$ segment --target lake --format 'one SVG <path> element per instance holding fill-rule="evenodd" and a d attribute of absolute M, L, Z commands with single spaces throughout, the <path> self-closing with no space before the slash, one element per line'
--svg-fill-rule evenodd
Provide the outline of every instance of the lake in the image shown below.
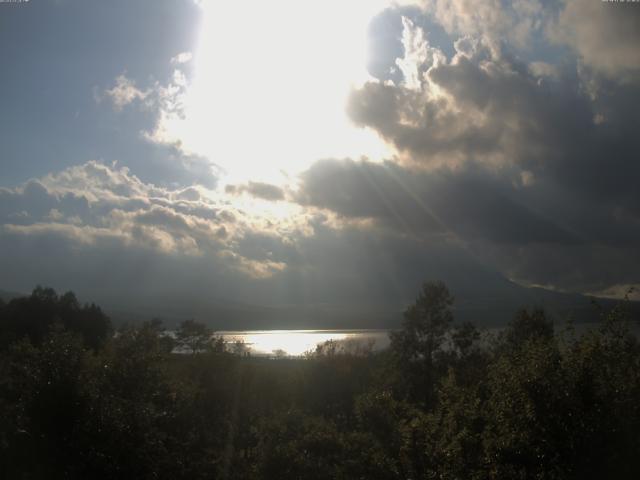
<path fill-rule="evenodd" d="M 232 349 L 235 342 L 242 342 L 247 350 L 254 355 L 301 356 L 308 352 L 315 351 L 317 345 L 330 341 L 336 342 L 338 348 L 345 348 L 351 350 L 370 346 L 375 351 L 383 349 L 389 346 L 388 330 L 258 330 L 234 331 L 218 331 L 218 333 Z"/>
<path fill-rule="evenodd" d="M 330 330 L 316 329 L 312 330 L 254 330 L 232 331 L 217 331 L 216 334 L 222 336 L 231 351 L 235 342 L 242 342 L 245 351 L 249 351 L 252 355 L 273 356 L 302 356 L 307 353 L 315 351 L 317 346 L 328 341 L 336 342 L 337 347 L 352 351 L 358 348 L 366 348 L 370 346 L 373 351 L 377 351 L 387 348 L 390 343 L 388 335 L 391 330 L 383 329 L 336 329 Z M 590 322 L 575 324 L 575 334 L 581 335 L 589 330 L 598 328 L 600 324 Z M 501 326 L 492 328 L 482 329 L 484 341 L 498 334 L 502 330 Z M 631 331 L 640 338 L 640 324 L 630 324 Z M 555 325 L 556 333 L 562 333 L 565 327 L 564 323 L 559 323 Z"/>

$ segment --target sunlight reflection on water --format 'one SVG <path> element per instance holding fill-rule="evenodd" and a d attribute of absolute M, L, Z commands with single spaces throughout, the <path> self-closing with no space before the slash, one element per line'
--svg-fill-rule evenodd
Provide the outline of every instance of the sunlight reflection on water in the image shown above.
<path fill-rule="evenodd" d="M 300 356 L 315 350 L 316 346 L 330 340 L 340 343 L 347 343 L 353 347 L 358 345 L 365 346 L 372 342 L 372 350 L 379 350 L 385 348 L 389 345 L 388 330 L 263 330 L 261 331 L 224 331 L 218 332 L 230 346 L 238 341 L 243 342 L 245 347 L 253 354 L 260 355 L 271 355 Z"/>

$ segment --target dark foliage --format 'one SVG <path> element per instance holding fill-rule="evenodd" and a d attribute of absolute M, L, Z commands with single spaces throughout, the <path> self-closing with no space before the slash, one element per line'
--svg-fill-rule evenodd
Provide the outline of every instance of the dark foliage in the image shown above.
<path fill-rule="evenodd" d="M 402 384 L 407 387 L 412 399 L 421 402 L 426 406 L 432 405 L 435 399 L 434 394 L 439 359 L 442 355 L 447 334 L 451 329 L 453 318 L 451 307 L 453 303 L 453 298 L 444 284 L 440 282 L 425 283 L 415 303 L 407 308 L 404 314 L 404 318 L 401 330 L 391 333 L 391 350 L 395 360 L 398 372 L 405 377 Z"/>
<path fill-rule="evenodd" d="M 40 345 L 47 336 L 54 325 L 58 324 L 67 331 L 77 333 L 89 348 L 95 349 L 99 348 L 111 334 L 112 328 L 110 321 L 97 305 L 92 304 L 81 306 L 72 291 L 59 296 L 53 289 L 37 286 L 30 296 L 12 299 L 8 304 L 0 304 L 0 348 L 5 347 L 13 342 L 26 338 L 35 345 Z"/>
<path fill-rule="evenodd" d="M 469 324 L 453 324 L 452 298 L 443 284 L 425 284 L 415 304 L 407 309 L 402 330 L 392 335 L 391 349 L 380 353 L 353 345 L 327 343 L 305 358 L 258 358 L 226 351 L 207 328 L 193 321 L 183 323 L 176 344 L 189 354 L 175 354 L 176 343 L 157 321 L 94 336 L 80 322 L 81 312 L 100 312 L 96 307 L 80 307 L 71 293 L 58 297 L 52 290 L 36 289 L 31 297 L 1 307 L 3 347 L 0 351 L 0 479 L 109 479 L 120 478 L 155 479 L 562 479 L 640 479 L 640 347 L 622 307 L 606 312 L 599 327 L 581 335 L 556 333 L 542 310 L 517 312 L 512 323 L 492 339 Z"/>

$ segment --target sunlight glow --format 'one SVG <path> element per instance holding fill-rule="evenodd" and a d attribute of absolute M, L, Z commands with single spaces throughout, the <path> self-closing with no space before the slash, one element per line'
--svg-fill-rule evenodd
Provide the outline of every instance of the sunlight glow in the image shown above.
<path fill-rule="evenodd" d="M 375 160 L 389 155 L 388 147 L 371 131 L 355 128 L 346 117 L 345 104 L 350 87 L 360 84 L 368 78 L 366 70 L 367 27 L 371 18 L 384 7 L 386 0 L 328 0 L 312 2 L 293 0 L 229 2 L 204 0 L 204 19 L 198 47 L 195 53 L 195 76 L 188 90 L 182 118 L 175 118 L 165 127 L 172 136 L 178 139 L 186 150 L 205 156 L 226 170 L 229 182 L 253 179 L 281 183 L 287 176 L 303 170 L 314 160 L 327 157 L 366 156 Z"/>
<path fill-rule="evenodd" d="M 346 338 L 346 334 L 340 334 L 328 332 L 314 331 L 299 331 L 283 330 L 279 331 L 258 332 L 246 335 L 244 338 L 245 343 L 255 352 L 268 354 L 280 350 L 284 351 L 288 355 L 295 356 L 299 356 L 307 352 L 313 351 L 317 345 L 329 340 L 342 340 Z"/>
<path fill-rule="evenodd" d="M 239 340 L 252 354 L 261 355 L 276 355 L 280 352 L 286 356 L 299 356 L 316 351 L 316 347 L 328 341 L 343 342 L 355 342 L 355 344 L 376 346 L 374 348 L 385 348 L 389 343 L 388 330 L 257 330 L 255 331 L 233 331 L 219 332 L 229 346 Z"/>

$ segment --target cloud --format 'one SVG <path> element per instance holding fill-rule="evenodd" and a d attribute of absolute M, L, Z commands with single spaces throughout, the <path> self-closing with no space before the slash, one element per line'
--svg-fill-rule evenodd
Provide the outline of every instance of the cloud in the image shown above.
<path fill-rule="evenodd" d="M 149 118 L 144 126 L 138 126 L 136 141 L 142 138 L 147 148 L 146 157 L 142 159 L 131 159 L 127 162 L 147 179 L 171 188 L 195 184 L 199 184 L 209 188 L 215 188 L 221 172 L 220 168 L 206 157 L 185 150 L 179 138 L 169 133 L 171 123 L 184 118 L 184 105 L 189 82 L 185 74 L 180 68 L 176 68 L 165 82 L 151 79 L 145 90 L 138 89 L 134 80 L 121 73 L 115 80 L 115 86 L 96 96 L 97 100 L 109 99 L 117 112 L 121 112 L 126 105 L 137 105 Z M 188 52 L 184 52 L 173 58 L 171 64 L 181 65 L 188 60 Z"/>
<path fill-rule="evenodd" d="M 592 118 L 591 105 L 585 100 L 553 85 L 542 85 L 520 65 L 501 61 L 468 59 L 467 53 L 459 51 L 451 62 L 434 61 L 421 67 L 426 72 L 419 89 L 407 88 L 406 84 L 396 85 L 370 81 L 351 94 L 348 109 L 351 118 L 359 125 L 373 129 L 397 148 L 407 161 L 415 163 L 453 166 L 471 162 L 501 166 L 518 164 L 531 171 L 530 165 L 555 157 L 552 146 L 548 148 L 538 140 L 546 135 L 553 141 L 559 142 L 557 130 L 560 123 L 564 130 L 589 128 Z"/>
<path fill-rule="evenodd" d="M 640 102 L 640 91 L 632 84 L 601 90 L 597 98 L 584 89 L 584 77 L 564 67 L 540 61 L 526 63 L 497 51 L 488 37 L 475 42 L 473 36 L 489 35 L 474 28 L 472 9 L 455 2 L 448 7 L 432 4 L 448 29 L 468 36 L 455 41 L 456 54 L 450 59 L 425 54 L 428 45 L 415 23 L 404 21 L 405 58 L 398 61 L 404 74 L 400 82 L 369 81 L 351 93 L 347 111 L 356 124 L 373 130 L 398 149 L 397 159 L 384 165 L 320 162 L 305 174 L 299 201 L 326 208 L 348 217 L 373 218 L 381 225 L 419 235 L 452 234 L 484 261 L 522 283 L 551 285 L 568 290 L 595 291 L 610 285 L 636 283 L 639 260 L 633 249 L 640 239 L 640 195 L 633 179 L 640 177 L 640 165 L 637 160 L 640 143 L 631 126 L 639 122 L 638 112 L 628 106 Z M 490 22 L 503 22 L 503 12 L 490 13 L 478 5 L 478 19 L 489 15 Z"/>
<path fill-rule="evenodd" d="M 192 53 L 187 51 L 188 52 L 182 52 L 175 56 L 171 58 L 171 59 L 170 63 L 173 65 L 177 65 L 187 63 L 191 61 L 193 57 Z"/>
<path fill-rule="evenodd" d="M 167 140 L 160 137 L 163 127 L 162 123 L 170 120 L 174 118 L 183 118 L 184 114 L 184 106 L 187 90 L 189 83 L 184 73 L 177 68 L 173 73 L 172 77 L 166 85 L 156 83 L 154 91 L 156 96 L 155 100 L 160 114 L 156 131 L 149 134 L 148 138 L 154 140 L 167 143 Z"/>
<path fill-rule="evenodd" d="M 535 57 L 529 62 L 511 53 L 504 43 L 513 39 L 513 48 L 526 50 L 529 39 L 540 36 L 561 9 L 542 9 L 538 3 L 502 2 L 498 4 L 426 2 L 424 12 L 439 21 L 451 35 L 454 51 L 448 56 L 429 41 L 418 18 L 402 18 L 401 55 L 395 62 L 399 74 L 393 80 L 369 81 L 352 91 L 347 107 L 348 114 L 359 127 L 371 129 L 396 149 L 397 155 L 384 163 L 329 159 L 318 161 L 302 174 L 296 189 L 257 182 L 232 185 L 212 196 L 206 188 L 155 187 L 154 200 L 140 190 L 153 189 L 149 184 L 110 185 L 99 197 L 105 199 L 128 187 L 134 191 L 115 199 L 124 213 L 110 217 L 114 227 L 124 225 L 131 240 L 155 246 L 158 251 L 217 256 L 222 265 L 254 279 L 289 279 L 301 274 L 323 284 L 324 295 L 333 288 L 325 283 L 327 278 L 361 278 L 361 274 L 346 272 L 346 265 L 363 270 L 359 262 L 348 260 L 346 252 L 366 262 L 339 241 L 362 242 L 367 255 L 378 255 L 365 238 L 385 239 L 394 250 L 386 262 L 404 292 L 415 271 L 400 272 L 398 258 L 407 245 L 425 243 L 435 250 L 423 253 L 428 258 L 439 248 L 465 252 L 466 261 L 493 265 L 504 274 L 523 283 L 551 285 L 561 289 L 593 291 L 614 285 L 637 282 L 638 260 L 629 249 L 640 240 L 640 195 L 633 181 L 640 175 L 640 166 L 634 158 L 640 147 L 632 126 L 640 120 L 634 108 L 640 93 L 631 83 L 592 96 L 584 87 L 584 78 L 571 62 L 560 64 Z M 145 132 L 149 141 L 182 149 L 163 127 L 181 116 L 186 80 L 175 74 L 168 84 L 154 87 L 158 119 L 155 129 Z M 261 216 L 247 197 L 278 203 L 285 215 Z M 323 252 L 340 260 L 320 259 L 318 252 Z M 53 208 L 64 214 L 55 204 L 43 210 L 47 216 Z"/>
<path fill-rule="evenodd" d="M 590 291 L 622 283 L 637 283 L 638 259 L 631 253 L 640 235 L 627 236 L 628 246 L 619 246 L 620 234 L 598 246 L 593 239 L 580 237 L 557 222 L 552 210 L 542 208 L 537 196 L 551 196 L 550 204 L 560 200 L 535 183 L 526 189 L 477 169 L 463 171 L 410 169 L 393 162 L 378 164 L 365 161 L 327 159 L 316 163 L 302 176 L 296 190 L 289 191 L 298 206 L 283 199 L 271 214 L 267 208 L 275 202 L 260 202 L 268 210 L 256 210 L 251 200 L 198 186 L 172 190 L 143 182 L 126 168 L 90 162 L 55 173 L 13 189 L 2 189 L 2 226 L 0 232 L 0 279 L 19 289 L 30 288 L 33 279 L 76 290 L 94 298 L 122 298 L 125 303 L 135 297 L 193 299 L 194 305 L 212 298 L 276 305 L 296 304 L 345 306 L 363 305 L 400 309 L 411 299 L 417 285 L 426 279 L 444 279 L 464 299 L 501 295 L 509 299 L 515 288 L 487 265 L 495 265 L 512 278 L 525 282 L 547 283 L 566 288 L 592 287 Z M 612 219 L 593 213 L 602 230 L 612 229 Z M 28 213 L 17 221 L 12 214 Z"/>
<path fill-rule="evenodd" d="M 446 58 L 442 52 L 435 48 L 431 48 L 425 38 L 423 30 L 415 27 L 412 21 L 406 17 L 402 17 L 403 28 L 402 43 L 404 49 L 404 53 L 403 57 L 396 59 L 396 63 L 403 76 L 403 83 L 405 87 L 411 90 L 420 90 L 422 86 L 423 80 L 424 68 L 430 66 L 446 61 Z"/>
<path fill-rule="evenodd" d="M 58 220 L 65 216 L 74 217 L 85 217 L 88 210 L 88 201 L 83 195 L 70 192 L 62 192 L 58 194 L 47 189 L 41 181 L 31 180 L 21 186 L 13 189 L 5 188 L 0 188 L 0 223 L 27 224 L 49 219 Z"/>
<path fill-rule="evenodd" d="M 138 102 L 147 110 L 153 111 L 156 116 L 155 124 L 152 130 L 142 131 L 142 136 L 150 141 L 164 144 L 179 145 L 178 139 L 168 138 L 166 130 L 166 123 L 176 118 L 181 119 L 184 115 L 184 105 L 186 93 L 189 83 L 188 79 L 182 70 L 176 68 L 166 82 L 152 80 L 150 86 L 144 91 L 137 88 L 136 82 L 124 73 L 116 77 L 114 86 L 105 90 L 96 96 L 97 100 L 107 97 L 113 104 L 116 111 L 121 111 L 124 106 Z M 176 63 L 173 58 L 170 63 Z"/>
<path fill-rule="evenodd" d="M 464 173 L 444 171 L 426 173 L 406 169 L 389 162 L 383 165 L 363 161 L 357 162 L 349 160 L 327 160 L 316 163 L 304 174 L 298 198 L 302 203 L 328 209 L 346 218 L 373 218 L 390 230 L 423 237 L 427 235 L 448 235 L 468 241 L 482 239 L 501 244 L 526 245 L 536 243 L 576 244 L 581 241 L 570 233 L 517 201 L 517 191 L 479 171 L 469 171 Z"/>
<path fill-rule="evenodd" d="M 111 101 L 116 111 L 121 111 L 124 107 L 137 101 L 144 101 L 151 93 L 149 90 L 143 91 L 137 88 L 134 81 L 126 77 L 124 73 L 115 78 L 115 85 L 109 89 L 105 89 L 103 93 L 105 97 Z"/>
<path fill-rule="evenodd" d="M 571 189 L 578 189 L 590 196 L 599 194 L 603 197 L 630 196 L 629 201 L 636 202 L 635 187 L 627 180 L 638 174 L 638 163 L 634 159 L 639 147 L 637 137 L 629 127 L 637 122 L 638 114 L 627 106 L 639 100 L 640 90 L 631 86 L 610 90 L 596 101 L 579 88 L 579 80 L 573 72 L 557 71 L 541 80 L 541 63 L 524 64 L 516 60 L 496 59 L 486 56 L 469 57 L 469 51 L 456 41 L 457 54 L 448 62 L 430 60 L 420 68 L 425 72 L 419 90 L 387 82 L 371 81 L 352 92 L 347 110 L 355 124 L 372 129 L 397 148 L 401 162 L 428 168 L 459 168 L 472 164 L 485 168 L 502 170 L 502 175 L 511 175 L 514 183 L 549 177 Z M 552 73 L 551 68 L 544 66 L 545 73 Z M 417 28 L 405 23 L 405 29 Z"/>
<path fill-rule="evenodd" d="M 238 195 L 243 193 L 247 193 L 252 196 L 265 200 L 272 201 L 284 200 L 285 197 L 284 190 L 278 186 L 262 182 L 255 182 L 251 181 L 244 185 L 227 185 L 225 188 L 225 192 L 233 195 Z"/>
<path fill-rule="evenodd" d="M 178 256 L 215 257 L 229 268 L 261 278 L 286 268 L 286 264 L 276 258 L 250 258 L 237 246 L 244 236 L 261 232 L 284 240 L 284 236 L 305 228 L 303 223 L 275 221 L 265 214 L 251 215 L 233 206 L 216 192 L 202 187 L 192 187 L 174 190 L 142 182 L 125 167 L 109 166 L 94 160 L 41 178 L 12 189 L 0 188 L 0 217 L 4 233 L 11 236 L 31 237 L 50 236 L 54 238 L 63 238 L 73 244 L 98 246 L 104 241 L 119 242 L 122 248 L 140 248 Z M 261 191 L 260 185 L 254 187 Z"/>
<path fill-rule="evenodd" d="M 548 53 L 558 46 L 567 46 L 574 50 L 582 64 L 580 74 L 586 83 L 598 81 L 587 77 L 592 75 L 601 76 L 613 81 L 625 83 L 638 81 L 640 70 L 640 54 L 636 47 L 640 38 L 640 12 L 632 2 L 602 2 L 587 0 L 565 0 L 557 2 L 546 2 L 537 0 L 422 0 L 417 2 L 427 16 L 433 19 L 454 38 L 468 38 L 478 42 L 486 50 L 489 57 L 495 60 L 523 54 L 528 56 Z"/>
<path fill-rule="evenodd" d="M 258 261 L 241 256 L 236 253 L 229 251 L 223 251 L 222 254 L 228 260 L 240 271 L 255 279 L 271 278 L 275 273 L 283 271 L 286 267 L 285 262 L 277 262 L 269 260 Z"/>
<path fill-rule="evenodd" d="M 101 96 L 119 110 L 138 106 L 153 117 L 152 126 L 140 127 L 139 136 L 164 153 L 161 162 L 142 156 L 139 162 L 155 172 L 142 176 L 134 167 L 91 161 L 0 191 L 0 280 L 16 283 L 15 288 L 30 288 L 34 280 L 112 295 L 149 294 L 194 299 L 224 298 L 278 304 L 382 304 L 401 309 L 424 279 L 444 279 L 460 294 L 489 297 L 493 292 L 512 293 L 514 288 L 502 275 L 520 282 L 582 292 L 618 292 L 623 285 L 639 284 L 640 194 L 638 188 L 640 139 L 637 135 L 639 91 L 633 79 L 638 66 L 631 50 L 633 14 L 623 21 L 615 11 L 599 4 L 582 10 L 576 1 L 544 9 L 541 1 L 422 1 L 422 13 L 449 33 L 450 48 L 436 44 L 437 35 L 424 31 L 418 10 L 403 10 L 402 32 L 385 54 L 399 57 L 381 62 L 397 71 L 353 88 L 346 108 L 353 123 L 378 135 L 396 150 L 385 162 L 328 158 L 316 161 L 288 186 L 251 181 L 216 189 L 218 170 L 208 160 L 185 151 L 176 125 L 182 122 L 190 80 L 181 69 L 190 56 L 182 53 L 170 60 L 175 69 L 169 79 L 139 84 L 122 73 Z M 556 42 L 570 46 L 579 58 L 556 59 L 546 50 L 538 49 L 544 31 Z M 584 43 L 581 37 L 609 35 L 621 45 L 615 52 L 615 42 Z M 295 85 L 302 98 L 310 94 L 303 81 Z"/>
<path fill-rule="evenodd" d="M 533 43 L 532 39 L 544 28 L 553 12 L 553 6 L 547 3 L 543 6 L 543 2 L 535 0 L 423 0 L 420 3 L 426 13 L 434 17 L 438 23 L 442 25 L 449 34 L 461 37 L 468 36 L 480 40 L 485 47 L 489 49 L 494 58 L 500 57 L 506 45 L 520 49 L 526 49 Z"/>
<path fill-rule="evenodd" d="M 640 50 L 638 46 L 640 39 L 640 9 L 632 2 L 595 2 L 588 0 L 567 0 L 558 18 L 548 29 L 549 37 L 554 41 L 567 44 L 575 50 L 585 64 L 606 77 L 621 82 L 637 82 L 640 77 Z"/>
<path fill-rule="evenodd" d="M 540 244 L 524 249 L 518 249 L 511 247 L 503 247 L 487 244 L 481 246 L 485 258 L 498 268 L 509 278 L 525 284 L 543 285 L 562 290 L 587 293 L 606 291 L 619 284 L 634 284 L 638 282 L 638 267 L 640 267 L 640 257 L 636 245 L 616 246 L 592 242 L 571 246 Z"/>
<path fill-rule="evenodd" d="M 331 181 L 339 176 L 357 187 L 350 194 L 364 201 L 370 190 L 359 191 L 356 177 L 364 170 L 387 188 L 391 186 L 388 170 L 336 159 L 320 163 L 304 177 L 305 206 L 285 202 L 270 213 L 268 207 L 275 202 L 261 202 L 266 209 L 256 210 L 250 200 L 198 187 L 170 189 L 145 183 L 125 168 L 93 161 L 54 173 L 12 189 L 3 189 L 2 216 L 0 231 L 0 281 L 19 290 L 31 288 L 33 279 L 62 288 L 72 288 L 89 298 L 112 300 L 116 297 L 122 309 L 141 298 L 188 299 L 202 303 L 214 298 L 270 305 L 303 304 L 308 305 L 381 306 L 400 309 L 413 295 L 416 287 L 425 277 L 449 280 L 460 290 L 471 291 L 467 283 L 489 276 L 496 282 L 500 280 L 481 266 L 448 234 L 423 235 L 430 223 L 415 213 L 410 221 L 423 231 L 413 234 L 390 228 L 390 212 L 380 205 L 353 210 L 349 203 L 331 204 L 331 192 L 313 191 L 313 184 L 320 182 L 323 173 Z M 392 201 L 394 210 L 409 215 L 412 201 L 400 195 Z M 374 222 L 362 221 L 351 214 L 376 217 Z M 12 214 L 28 213 L 17 222 Z"/>
<path fill-rule="evenodd" d="M 555 79 L 559 78 L 559 71 L 556 66 L 546 62 L 538 61 L 529 63 L 529 71 L 533 76 L 542 78 L 549 77 Z"/>
<path fill-rule="evenodd" d="M 593 295 L 598 297 L 613 298 L 627 298 L 634 301 L 640 301 L 640 285 L 636 284 L 635 285 L 627 284 L 617 284 L 619 285 L 614 285 L 604 290 L 592 293 Z"/>
<path fill-rule="evenodd" d="M 372 237 L 396 235 L 408 243 L 431 240 L 462 248 L 482 264 L 494 266 L 506 276 L 524 284 L 550 285 L 560 289 L 572 291 L 594 291 L 616 283 L 636 283 L 640 261 L 635 247 L 640 240 L 640 221 L 621 216 L 616 209 L 599 204 L 598 200 L 572 197 L 545 184 L 533 183 L 526 188 L 477 168 L 461 170 L 416 170 L 389 162 L 384 164 L 347 160 L 325 160 L 315 164 L 303 175 L 297 199 L 301 203 L 335 213 L 347 225 L 369 232 Z"/>
<path fill-rule="evenodd" d="M 526 62 L 504 52 L 493 39 L 509 38 L 497 25 L 491 34 L 476 18 L 489 18 L 488 24 L 514 24 L 492 5 L 493 14 L 480 5 L 476 13 L 467 5 L 454 2 L 448 7 L 434 2 L 430 8 L 448 30 L 462 36 L 454 42 L 455 54 L 449 59 L 439 53 L 428 54 L 430 47 L 416 22 L 403 21 L 404 56 L 397 61 L 403 77 L 396 81 L 370 81 L 351 92 L 347 113 L 360 127 L 372 129 L 399 151 L 397 157 L 381 165 L 367 162 L 325 161 L 316 164 L 304 174 L 298 201 L 337 213 L 342 218 L 372 219 L 376 226 L 422 238 L 441 235 L 458 240 L 483 261 L 522 283 L 550 285 L 567 290 L 595 291 L 611 285 L 636 283 L 639 260 L 633 249 L 640 239 L 640 196 L 634 181 L 640 174 L 637 158 L 640 143 L 631 126 L 640 121 L 637 111 L 628 107 L 640 101 L 640 91 L 631 82 L 624 85 L 600 83 L 597 97 L 585 87 L 585 76 L 568 63 L 560 65 L 538 60 Z M 522 10 L 522 18 L 539 17 L 541 23 L 531 24 L 530 31 L 543 29 L 555 12 L 538 13 L 537 7 L 530 11 Z M 512 2 L 510 9 L 525 7 Z"/>

